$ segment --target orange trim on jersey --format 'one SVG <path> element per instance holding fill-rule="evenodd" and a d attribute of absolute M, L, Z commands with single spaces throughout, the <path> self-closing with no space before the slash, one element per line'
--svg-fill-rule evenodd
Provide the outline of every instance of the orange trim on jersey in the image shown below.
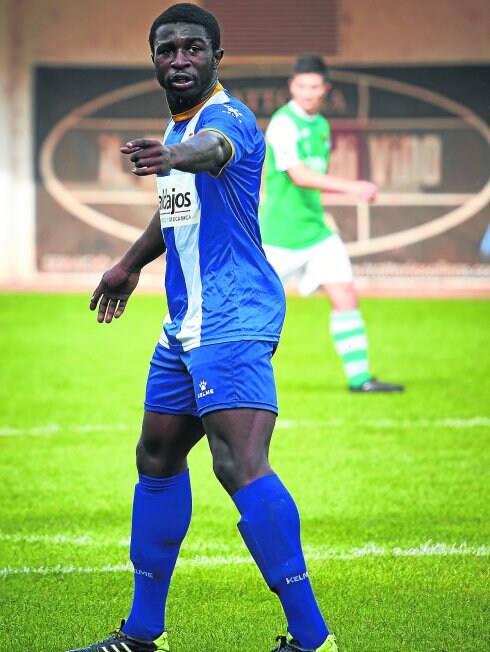
<path fill-rule="evenodd" d="M 194 107 L 182 113 L 172 115 L 172 119 L 176 122 L 180 122 L 192 118 L 204 105 L 209 99 L 220 91 L 224 90 L 224 87 L 218 82 L 210 95 L 203 101 Z"/>

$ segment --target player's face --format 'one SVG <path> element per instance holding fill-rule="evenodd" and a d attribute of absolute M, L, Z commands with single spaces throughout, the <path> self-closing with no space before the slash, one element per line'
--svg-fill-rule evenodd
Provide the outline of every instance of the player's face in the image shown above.
<path fill-rule="evenodd" d="M 323 101 L 331 87 L 329 83 L 324 80 L 323 76 L 317 73 L 298 73 L 293 76 L 289 83 L 289 87 L 291 98 L 307 113 L 313 115 L 320 111 Z"/>
<path fill-rule="evenodd" d="M 160 26 L 156 31 L 152 57 L 158 82 L 165 89 L 169 105 L 173 113 L 188 110 L 209 96 L 217 81 L 217 69 L 223 54 L 223 50 L 213 51 L 211 42 L 204 27 L 200 25 L 181 23 L 173 23 Z"/>

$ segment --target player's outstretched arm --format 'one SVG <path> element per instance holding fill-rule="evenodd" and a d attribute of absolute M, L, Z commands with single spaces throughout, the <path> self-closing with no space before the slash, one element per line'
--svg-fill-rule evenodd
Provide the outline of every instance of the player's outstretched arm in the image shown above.
<path fill-rule="evenodd" d="M 132 172 L 137 176 L 147 176 L 153 174 L 166 174 L 171 168 L 186 172 L 197 173 L 211 170 L 218 167 L 222 167 L 230 158 L 232 154 L 231 145 L 221 132 L 211 129 L 200 132 L 185 142 L 166 146 L 156 140 L 142 139 L 136 139 L 129 142 L 120 151 L 129 156 L 134 165 Z"/>
<path fill-rule="evenodd" d="M 372 182 L 361 180 L 353 180 L 337 177 L 329 174 L 325 174 L 309 169 L 302 161 L 287 169 L 287 174 L 296 185 L 301 187 L 315 189 L 325 192 L 336 192 L 351 195 L 362 201 L 371 202 L 375 200 L 378 193 L 378 187 Z"/>
<path fill-rule="evenodd" d="M 98 308 L 97 319 L 99 323 L 105 322 L 110 323 L 113 318 L 118 318 L 123 314 L 130 296 L 138 284 L 141 270 L 144 266 L 164 253 L 165 247 L 161 230 L 159 211 L 156 212 L 141 237 L 132 245 L 128 251 L 118 263 L 104 273 L 91 298 L 90 305 L 90 310 L 94 311 Z"/>

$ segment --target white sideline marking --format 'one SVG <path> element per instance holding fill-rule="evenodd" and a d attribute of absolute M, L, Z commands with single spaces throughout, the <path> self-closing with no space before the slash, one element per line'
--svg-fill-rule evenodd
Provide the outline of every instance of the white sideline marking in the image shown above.
<path fill-rule="evenodd" d="M 61 433 L 69 433 L 82 434 L 100 432 L 123 431 L 136 431 L 139 426 L 134 426 L 127 424 L 95 424 L 73 425 L 49 424 L 42 426 L 35 426 L 28 428 L 18 428 L 6 426 L 0 427 L 0 437 L 32 436 L 47 437 Z"/>
<path fill-rule="evenodd" d="M 15 534 L 11 535 L 0 532 L 0 542 L 4 541 L 12 543 L 43 543 L 51 545 L 62 544 L 85 546 L 100 546 L 105 544 L 102 542 L 97 542 L 87 535 L 79 537 L 71 537 L 64 535 L 27 535 Z M 104 542 L 106 543 L 114 543 L 112 542 Z M 121 541 L 118 545 L 122 545 Z M 129 540 L 126 541 L 129 545 Z"/>
<path fill-rule="evenodd" d="M 35 426 L 28 428 L 20 428 L 5 426 L 0 426 L 0 437 L 33 436 L 47 437 L 61 433 L 68 433 L 83 434 L 100 432 L 123 431 L 137 431 L 139 426 L 127 424 L 90 424 L 72 425 L 48 424 L 43 426 Z M 429 427 L 444 428 L 474 428 L 490 426 L 490 417 L 480 416 L 474 416 L 465 418 L 457 418 L 453 417 L 429 419 L 366 419 L 362 422 L 367 426 L 378 428 L 425 428 Z M 297 420 L 278 419 L 276 428 L 288 429 L 307 426 L 316 427 L 341 427 L 352 422 L 346 419 L 332 418 L 333 419 Z"/>
<path fill-rule="evenodd" d="M 349 561 L 369 557 L 401 557 L 460 556 L 485 557 L 490 556 L 490 545 L 470 546 L 466 543 L 458 544 L 433 543 L 430 541 L 415 547 L 405 548 L 396 547 L 388 548 L 371 544 L 350 550 L 307 547 L 304 552 L 307 561 L 336 560 Z M 123 564 L 108 564 L 96 567 L 63 566 L 59 564 L 52 566 L 28 567 L 9 567 L 0 568 L 0 577 L 34 574 L 41 575 L 80 573 L 99 573 L 132 572 L 132 564 L 130 562 Z M 197 566 L 203 566 L 214 567 L 231 564 L 250 564 L 253 560 L 248 556 L 221 556 L 197 556 L 191 559 L 179 559 L 178 566 L 190 567 Z"/>
<path fill-rule="evenodd" d="M 463 418 L 409 419 L 363 419 L 362 423 L 368 426 L 379 428 L 425 428 L 429 427 L 444 428 L 467 428 L 486 427 L 490 426 L 490 417 L 480 416 L 473 416 L 475 417 Z M 277 419 L 276 428 L 283 428 L 288 429 L 303 426 L 341 427 L 352 422 L 352 420 L 333 418 L 334 419 L 316 420 L 285 420 Z"/>

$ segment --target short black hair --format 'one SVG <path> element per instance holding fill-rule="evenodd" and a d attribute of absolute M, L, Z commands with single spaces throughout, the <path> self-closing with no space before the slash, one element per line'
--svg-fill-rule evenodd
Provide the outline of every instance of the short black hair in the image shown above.
<path fill-rule="evenodd" d="M 328 68 L 325 62 L 321 56 L 316 54 L 304 54 L 299 56 L 295 63 L 292 71 L 293 75 L 304 73 L 316 73 L 322 75 L 325 81 L 329 80 Z"/>
<path fill-rule="evenodd" d="M 170 23 L 187 23 L 200 25 L 204 27 L 209 37 L 214 51 L 221 47 L 221 37 L 219 24 L 215 16 L 210 12 L 197 5 L 189 3 L 178 3 L 171 6 L 167 9 L 155 19 L 151 27 L 149 35 L 149 42 L 150 48 L 153 54 L 155 34 L 158 28 L 162 25 Z"/>

